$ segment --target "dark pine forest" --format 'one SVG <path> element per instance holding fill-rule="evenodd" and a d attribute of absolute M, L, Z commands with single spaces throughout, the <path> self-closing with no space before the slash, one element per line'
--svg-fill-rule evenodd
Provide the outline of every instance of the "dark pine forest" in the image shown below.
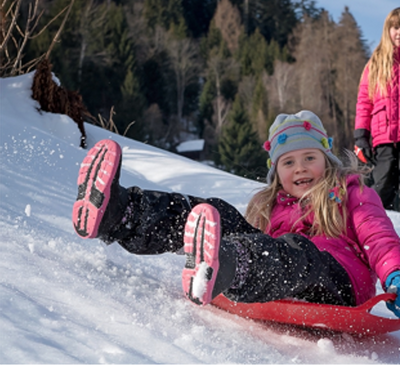
<path fill-rule="evenodd" d="M 205 148 L 203 158 L 228 171 L 254 179 L 265 177 L 267 156 L 261 147 L 267 136 L 268 128 L 278 113 L 293 113 L 306 108 L 318 114 L 332 136 L 340 154 L 344 148 L 352 149 L 356 98 L 359 80 L 370 51 L 349 8 L 344 8 L 339 21 L 335 23 L 325 9 L 317 8 L 314 1 L 264 0 L 17 0 L 4 0 L 1 21 L 1 51 L 0 76 L 6 77 L 33 71 L 38 63 L 46 56 L 52 66 L 52 71 L 66 89 L 79 92 L 90 116 L 85 121 L 110 129 L 122 135 L 172 151 L 184 140 L 205 139 Z"/>

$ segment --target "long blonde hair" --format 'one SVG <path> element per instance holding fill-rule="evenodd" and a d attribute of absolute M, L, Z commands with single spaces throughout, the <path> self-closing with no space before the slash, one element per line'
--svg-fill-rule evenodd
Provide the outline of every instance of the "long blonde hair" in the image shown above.
<path fill-rule="evenodd" d="M 354 174 L 359 176 L 360 189 L 364 188 L 364 177 L 370 170 L 364 167 L 359 166 L 356 156 L 348 150 L 347 154 L 347 165 L 341 167 L 333 163 L 330 159 L 325 156 L 326 168 L 323 178 L 300 199 L 299 203 L 305 211 L 299 220 L 306 218 L 312 211 L 315 215 L 311 229 L 311 235 L 324 235 L 328 237 L 338 237 L 346 232 L 347 211 L 346 207 L 347 199 L 347 176 Z M 263 231 L 270 225 L 270 218 L 273 210 L 276 204 L 278 191 L 282 190 L 277 172 L 275 174 L 272 183 L 254 195 L 248 205 L 245 217 L 249 223 Z M 329 191 L 338 185 L 342 188 L 341 202 L 340 206 L 336 201 L 329 199 Z"/>
<path fill-rule="evenodd" d="M 369 67 L 369 73 L 368 80 L 369 84 L 368 91 L 369 97 L 372 101 L 375 92 L 379 92 L 383 96 L 387 96 L 387 87 L 392 78 L 392 73 L 394 58 L 394 46 L 390 37 L 390 28 L 394 26 L 400 26 L 400 6 L 391 11 L 386 18 L 384 24 L 380 42 L 374 51 L 366 67 Z"/>

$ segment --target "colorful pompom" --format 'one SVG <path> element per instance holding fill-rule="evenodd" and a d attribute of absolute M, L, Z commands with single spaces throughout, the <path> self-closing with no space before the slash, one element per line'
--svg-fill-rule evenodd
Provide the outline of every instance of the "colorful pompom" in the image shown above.
<path fill-rule="evenodd" d="M 321 144 L 325 147 L 323 148 L 329 149 L 330 147 L 329 148 L 329 143 L 327 139 L 328 138 L 323 137 L 321 140 Z"/>
<path fill-rule="evenodd" d="M 312 126 L 310 122 L 306 121 L 305 120 L 303 124 L 304 127 L 307 131 L 311 130 Z"/>
<path fill-rule="evenodd" d="M 329 148 L 332 149 L 333 145 L 333 139 L 334 138 L 330 137 L 328 139 Z"/>
<path fill-rule="evenodd" d="M 268 153 L 271 149 L 271 144 L 269 140 L 265 141 L 265 142 L 263 146 L 263 147 Z"/>
<path fill-rule="evenodd" d="M 268 158 L 267 162 L 267 166 L 269 170 L 270 169 L 272 165 L 272 162 L 270 158 Z"/>
<path fill-rule="evenodd" d="M 329 194 L 328 195 L 329 199 L 334 201 L 339 204 L 343 203 L 342 202 L 343 197 L 345 193 L 344 189 L 340 186 L 339 182 L 337 182 L 337 185 L 333 188 L 329 190 Z"/>
<path fill-rule="evenodd" d="M 284 144 L 286 141 L 288 137 L 287 136 L 284 132 L 283 134 L 279 135 L 278 139 L 278 143 L 280 144 Z"/>

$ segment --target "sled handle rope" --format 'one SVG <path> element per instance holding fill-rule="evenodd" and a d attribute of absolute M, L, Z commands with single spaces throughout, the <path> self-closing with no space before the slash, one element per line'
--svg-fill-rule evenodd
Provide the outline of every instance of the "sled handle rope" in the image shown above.
<path fill-rule="evenodd" d="M 370 299 L 366 302 L 357 307 L 360 310 L 364 310 L 368 311 L 370 310 L 377 304 L 381 301 L 386 301 L 384 302 L 390 301 L 394 301 L 398 295 L 394 293 L 385 293 L 376 296 Z"/>

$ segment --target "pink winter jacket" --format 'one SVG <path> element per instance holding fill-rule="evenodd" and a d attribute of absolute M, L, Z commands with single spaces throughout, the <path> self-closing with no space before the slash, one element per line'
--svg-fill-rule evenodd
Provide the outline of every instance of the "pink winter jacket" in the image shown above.
<path fill-rule="evenodd" d="M 385 211 L 378 195 L 372 188 L 364 187 L 361 192 L 357 176 L 350 176 L 348 180 L 348 204 L 347 235 L 342 235 L 338 238 L 330 238 L 323 236 L 308 237 L 313 217 L 309 217 L 306 221 L 302 221 L 295 223 L 301 215 L 301 211 L 297 199 L 286 195 L 283 191 L 278 195 L 277 202 L 271 215 L 271 226 L 264 232 L 275 238 L 287 233 L 295 233 L 303 235 L 312 241 L 320 251 L 327 251 L 342 265 L 347 272 L 352 282 L 357 304 L 361 304 L 375 295 L 375 288 L 377 277 L 384 283 L 389 274 L 396 270 L 400 270 L 400 239 Z"/>
<path fill-rule="evenodd" d="M 368 80 L 369 70 L 368 65 L 365 69 L 360 83 L 356 110 L 355 129 L 365 129 L 371 132 L 373 147 L 383 144 L 400 142 L 400 63 L 400 48 L 396 48 L 394 57 L 393 76 L 391 84 L 387 89 L 388 92 L 386 97 L 382 96 L 379 92 L 374 95 L 373 100 L 370 100 L 368 94 Z"/>

